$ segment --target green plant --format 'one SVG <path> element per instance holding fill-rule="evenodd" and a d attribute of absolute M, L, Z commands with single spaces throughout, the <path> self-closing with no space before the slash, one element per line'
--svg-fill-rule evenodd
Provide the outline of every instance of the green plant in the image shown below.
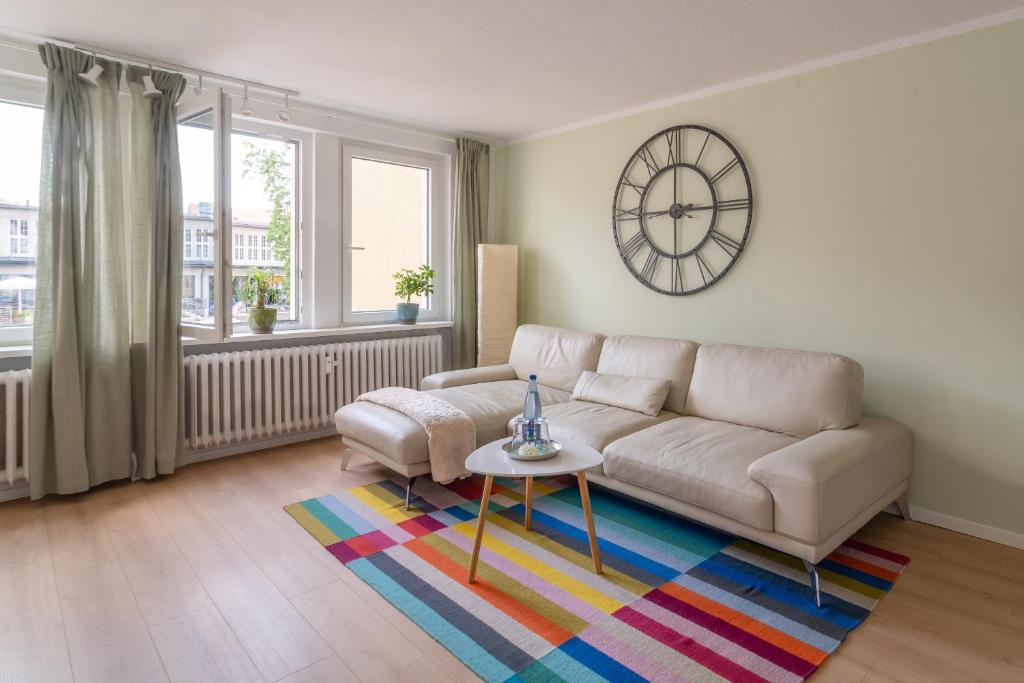
<path fill-rule="evenodd" d="M 272 206 L 267 232 L 267 238 L 273 250 L 274 257 L 285 265 L 281 283 L 282 296 L 285 300 L 290 292 L 292 219 L 292 196 L 294 188 L 293 175 L 284 150 L 258 146 L 246 139 L 243 143 L 245 150 L 245 155 L 243 159 L 242 172 L 244 178 L 258 178 L 263 184 L 264 196 Z"/>
<path fill-rule="evenodd" d="M 261 308 L 278 303 L 284 298 L 284 292 L 281 288 L 283 277 L 269 270 L 254 268 L 236 282 L 236 296 L 247 303 L 250 307 Z"/>
<path fill-rule="evenodd" d="M 401 269 L 392 276 L 395 281 L 395 295 L 405 299 L 405 303 L 410 303 L 413 296 L 431 295 L 434 291 L 433 280 L 436 274 L 434 270 L 424 263 L 416 270 L 405 268 Z"/>

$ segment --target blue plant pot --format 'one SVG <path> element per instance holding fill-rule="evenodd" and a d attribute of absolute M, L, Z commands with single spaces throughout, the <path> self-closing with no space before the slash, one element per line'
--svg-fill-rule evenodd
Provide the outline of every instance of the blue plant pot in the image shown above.
<path fill-rule="evenodd" d="M 396 318 L 398 323 L 412 325 L 416 323 L 418 317 L 419 307 L 419 303 L 398 303 L 396 306 Z"/>

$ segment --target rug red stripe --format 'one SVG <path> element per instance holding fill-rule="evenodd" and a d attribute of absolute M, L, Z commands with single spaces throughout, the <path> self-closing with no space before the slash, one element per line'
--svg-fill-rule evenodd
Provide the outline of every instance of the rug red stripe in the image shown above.
<path fill-rule="evenodd" d="M 615 611 L 614 616 L 637 630 L 671 648 L 730 681 L 745 683 L 770 683 L 751 671 L 703 646 L 692 639 L 679 633 L 668 627 L 655 621 L 627 606 Z"/>
<path fill-rule="evenodd" d="M 887 560 L 896 563 L 904 565 L 908 565 L 911 560 L 909 557 L 866 544 L 851 538 L 843 544 L 855 549 Z"/>

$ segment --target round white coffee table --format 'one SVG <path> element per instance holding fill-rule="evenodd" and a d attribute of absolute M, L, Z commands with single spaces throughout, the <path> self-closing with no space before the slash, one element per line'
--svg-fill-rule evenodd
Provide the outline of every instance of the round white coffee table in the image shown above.
<path fill-rule="evenodd" d="M 486 475 L 468 575 L 469 583 L 474 582 L 490 494 L 495 476 L 526 479 L 524 527 L 529 530 L 531 522 L 533 478 L 576 473 L 583 510 L 588 530 L 590 549 L 595 573 L 602 574 L 602 569 L 586 479 L 585 470 L 602 464 L 604 459 L 602 454 L 586 444 L 569 440 L 560 440 L 563 449 L 554 457 L 537 461 L 524 461 L 511 458 L 502 450 L 501 445 L 508 441 L 508 437 L 486 444 L 472 452 L 466 460 L 466 468 L 473 473 Z"/>

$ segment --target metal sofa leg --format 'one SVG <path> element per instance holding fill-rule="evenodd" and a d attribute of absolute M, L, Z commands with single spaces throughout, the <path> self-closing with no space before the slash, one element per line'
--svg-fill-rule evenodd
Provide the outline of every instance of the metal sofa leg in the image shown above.
<path fill-rule="evenodd" d="M 821 604 L 820 579 L 815 565 L 805 560 L 802 560 L 811 580 L 811 588 L 814 590 L 816 606 L 820 608 Z"/>
<path fill-rule="evenodd" d="M 913 521 L 911 516 L 908 499 L 908 493 L 905 492 L 899 496 L 895 502 L 903 519 L 907 521 Z"/>
<path fill-rule="evenodd" d="M 353 455 L 353 450 L 347 446 L 343 448 L 341 455 L 340 468 L 341 471 L 345 471 L 350 463 Z"/>
<path fill-rule="evenodd" d="M 410 503 L 413 485 L 418 476 L 413 476 L 408 478 L 406 490 L 405 501 L 405 509 L 408 510 L 410 509 Z"/>

